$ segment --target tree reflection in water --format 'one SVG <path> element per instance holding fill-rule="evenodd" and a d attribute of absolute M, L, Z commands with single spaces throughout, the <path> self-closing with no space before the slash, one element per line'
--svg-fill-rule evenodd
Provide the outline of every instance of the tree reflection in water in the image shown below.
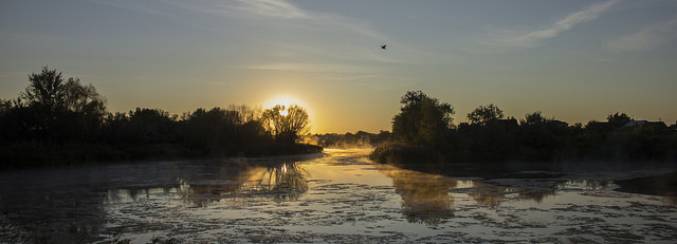
<path fill-rule="evenodd" d="M 290 163 L 286 163 L 273 167 L 267 167 L 252 171 L 247 181 L 240 188 L 240 193 L 261 194 L 273 196 L 274 199 L 278 201 L 295 200 L 308 190 L 308 184 L 306 178 L 308 174 L 305 170 L 296 163 L 292 162 Z"/>
<path fill-rule="evenodd" d="M 539 203 L 546 197 L 555 194 L 555 188 L 503 186 L 491 184 L 478 180 L 460 180 L 445 176 L 398 168 L 390 166 L 382 167 L 384 174 L 391 178 L 396 192 L 402 199 L 402 213 L 409 222 L 422 223 L 435 225 L 441 223 L 445 220 L 454 216 L 454 194 L 449 194 L 450 190 L 457 188 L 458 192 L 465 194 L 481 206 L 492 208 L 499 207 L 502 202 L 511 199 L 521 199 L 532 200 Z"/>
<path fill-rule="evenodd" d="M 179 179 L 179 184 L 176 190 L 183 200 L 200 206 L 206 206 L 207 204 L 227 198 L 235 200 L 242 200 L 257 197 L 269 197 L 278 202 L 298 199 L 304 193 L 308 190 L 307 177 L 307 172 L 301 168 L 297 162 L 281 162 L 283 163 L 269 165 L 248 167 L 240 171 L 235 176 L 230 178 L 228 182 L 219 184 L 197 183 L 192 183 L 185 179 Z"/>
<path fill-rule="evenodd" d="M 434 175 L 408 170 L 393 168 L 384 169 L 384 173 L 392 179 L 395 190 L 402 198 L 402 212 L 409 222 L 432 224 L 439 224 L 445 219 L 453 216 L 453 212 L 451 208 L 453 204 L 453 199 L 447 191 L 451 188 L 456 187 L 457 181 L 440 175 Z"/>

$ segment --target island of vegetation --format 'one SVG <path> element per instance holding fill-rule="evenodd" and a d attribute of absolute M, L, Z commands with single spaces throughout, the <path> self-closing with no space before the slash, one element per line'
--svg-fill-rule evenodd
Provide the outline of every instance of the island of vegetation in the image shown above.
<path fill-rule="evenodd" d="M 563 121 L 544 117 L 541 112 L 526 114 L 523 120 L 505 116 L 502 110 L 492 104 L 478 107 L 466 116 L 468 120 L 457 125 L 453 123 L 454 108 L 449 104 L 441 102 L 419 91 L 409 91 L 401 99 L 401 110 L 392 120 L 392 134 L 389 140 L 377 146 L 370 157 L 377 162 L 404 164 L 437 163 L 500 162 L 512 161 L 531 162 L 587 162 L 668 161 L 677 162 L 677 123 L 669 126 L 661 121 L 636 120 L 623 113 L 614 113 L 609 115 L 606 121 L 590 121 L 584 125 L 579 123 L 571 125 Z"/>
<path fill-rule="evenodd" d="M 104 161 L 198 157 L 253 156 L 311 153 L 322 152 L 322 147 L 299 143 L 301 138 L 309 131 L 308 114 L 301 106 L 293 105 L 287 107 L 280 105 L 261 111 L 244 106 L 232 106 L 226 109 L 217 107 L 209 109 L 199 108 L 192 112 L 180 115 L 174 115 L 160 109 L 150 108 L 138 108 L 126 113 L 112 113 L 107 111 L 105 101 L 92 85 L 83 85 L 78 78 L 65 79 L 61 73 L 46 67 L 40 72 L 29 75 L 29 86 L 13 100 L 0 100 L 0 168 L 71 164 L 75 163 Z"/>

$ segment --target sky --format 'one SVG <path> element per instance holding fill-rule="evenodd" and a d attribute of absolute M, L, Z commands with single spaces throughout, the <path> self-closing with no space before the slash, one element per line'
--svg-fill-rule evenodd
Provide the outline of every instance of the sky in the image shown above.
<path fill-rule="evenodd" d="M 530 0 L 405 1 L 387 0 L 297 1 L 273 0 L 1 0 L 0 10 L 0 98 L 13 98 L 27 86 L 27 74 L 39 71 L 46 65 L 94 85 L 106 99 L 109 111 L 128 111 L 136 107 L 160 108 L 178 114 L 198 108 L 242 104 L 261 106 L 277 100 L 296 101 L 309 110 L 313 133 L 390 130 L 392 117 L 399 111 L 399 98 L 408 90 L 420 90 L 454 106 L 456 123 L 465 121 L 466 114 L 482 104 L 496 103 L 508 115 L 522 118 L 526 113 L 541 111 L 547 116 L 573 123 L 604 119 L 612 112 L 625 112 L 638 119 L 662 120 L 672 124 L 677 118 L 677 0 L 570 0 L 552 1 Z M 379 47 L 388 44 L 386 51 Z"/>

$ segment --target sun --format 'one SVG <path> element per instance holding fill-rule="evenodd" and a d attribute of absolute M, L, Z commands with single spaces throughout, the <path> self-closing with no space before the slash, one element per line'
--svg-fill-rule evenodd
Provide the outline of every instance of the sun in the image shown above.
<path fill-rule="evenodd" d="M 280 110 L 280 115 L 284 116 L 288 115 L 288 112 L 286 108 L 287 108 L 292 105 L 297 105 L 303 107 L 307 109 L 307 107 L 305 103 L 301 100 L 291 96 L 285 95 L 281 95 L 270 99 L 263 103 L 263 108 L 267 109 L 271 108 L 277 105 L 281 105 L 285 107 L 285 110 L 281 111 Z"/>

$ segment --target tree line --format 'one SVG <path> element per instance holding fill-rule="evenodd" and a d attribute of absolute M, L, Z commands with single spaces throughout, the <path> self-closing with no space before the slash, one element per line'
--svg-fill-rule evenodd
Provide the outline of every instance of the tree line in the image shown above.
<path fill-rule="evenodd" d="M 0 100 L 0 167 L 7 167 L 98 160 L 140 159 L 161 157 L 254 155 L 318 152 L 322 148 L 298 143 L 300 138 L 308 133 L 309 121 L 307 112 L 301 107 L 293 105 L 287 107 L 280 105 L 262 111 L 244 106 L 217 107 L 209 109 L 199 108 L 192 112 L 176 115 L 157 108 L 139 108 L 123 113 L 106 111 L 106 101 L 91 84 L 85 85 L 77 78 L 64 78 L 61 72 L 44 67 L 40 73 L 29 74 L 29 85 L 13 100 Z"/>
<path fill-rule="evenodd" d="M 669 126 L 661 121 L 636 120 L 624 113 L 614 113 L 609 115 L 606 121 L 591 121 L 585 124 L 578 123 L 572 124 L 552 118 L 547 118 L 540 112 L 527 114 L 521 119 L 506 116 L 498 106 L 492 104 L 480 106 L 467 115 L 467 121 L 455 125 L 453 121 L 454 109 L 450 104 L 442 102 L 419 91 L 409 91 L 401 98 L 401 110 L 392 120 L 392 137 L 388 142 L 377 147 L 371 157 L 377 161 L 414 162 L 429 161 L 444 162 L 501 161 L 553 161 L 576 160 L 584 161 L 617 160 L 677 161 L 677 123 Z"/>

